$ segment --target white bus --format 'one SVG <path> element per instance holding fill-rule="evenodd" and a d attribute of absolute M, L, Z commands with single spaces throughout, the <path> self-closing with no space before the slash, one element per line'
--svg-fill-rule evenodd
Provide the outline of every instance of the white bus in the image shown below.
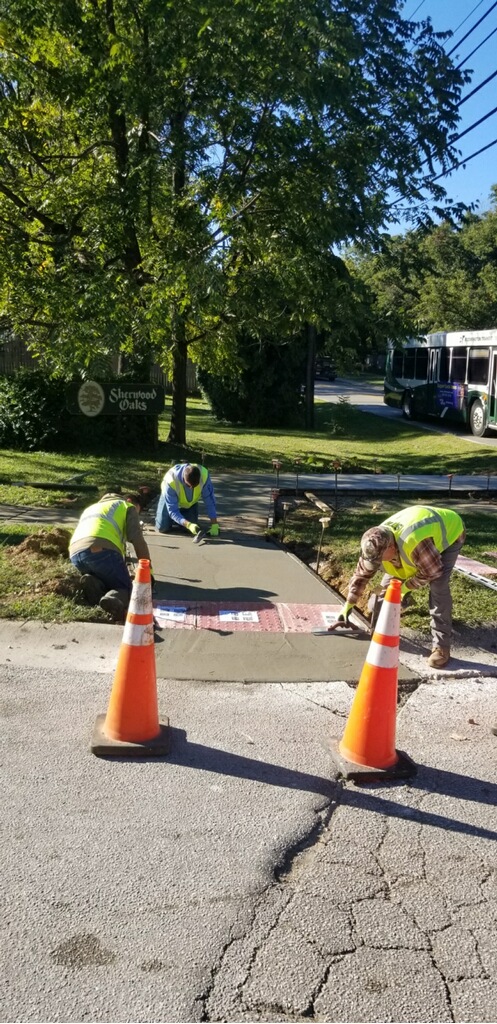
<path fill-rule="evenodd" d="M 467 425 L 475 436 L 485 436 L 497 430 L 497 330 L 461 332 L 438 332 L 417 340 L 410 340 L 400 348 L 391 348 L 388 354 L 384 387 L 384 401 L 387 405 L 401 408 L 407 418 L 433 417 Z"/>

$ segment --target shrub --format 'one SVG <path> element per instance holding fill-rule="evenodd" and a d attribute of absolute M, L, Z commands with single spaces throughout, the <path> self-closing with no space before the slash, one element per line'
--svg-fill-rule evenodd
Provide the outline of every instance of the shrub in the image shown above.
<path fill-rule="evenodd" d="M 101 448 L 125 449 L 130 448 L 153 449 L 156 443 L 157 429 L 157 417 L 134 415 L 88 417 L 69 413 L 66 408 L 66 392 L 70 381 L 52 377 L 41 369 L 31 369 L 21 368 L 12 376 L 0 377 L 0 446 L 27 450 L 97 450 Z M 119 378 L 118 383 L 131 382 L 137 378 L 128 376 Z"/>
<path fill-rule="evenodd" d="M 262 345 L 251 344 L 245 339 L 238 342 L 238 357 L 241 368 L 238 375 L 216 375 L 199 367 L 197 376 L 201 389 L 216 419 L 252 427 L 299 427 L 302 423 L 303 413 L 302 386 L 303 378 L 302 349 L 296 341 L 283 344 L 270 341 Z"/>

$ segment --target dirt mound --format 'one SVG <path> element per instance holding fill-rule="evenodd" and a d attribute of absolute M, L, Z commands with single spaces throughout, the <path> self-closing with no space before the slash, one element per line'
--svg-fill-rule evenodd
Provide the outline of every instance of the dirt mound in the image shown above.
<path fill-rule="evenodd" d="M 68 557 L 69 547 L 69 543 L 71 535 L 71 531 L 58 527 L 48 531 L 42 531 L 31 535 L 24 540 L 15 550 L 15 556 L 23 555 L 26 553 L 33 553 L 45 557 L 51 557 L 56 558 L 63 556 Z"/>

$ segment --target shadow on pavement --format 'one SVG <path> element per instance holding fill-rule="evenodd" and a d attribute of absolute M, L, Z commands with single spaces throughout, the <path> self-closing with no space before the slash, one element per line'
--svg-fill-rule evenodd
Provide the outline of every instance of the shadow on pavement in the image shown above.
<path fill-rule="evenodd" d="M 393 782 L 363 786 L 343 787 L 342 783 L 331 777 L 326 778 L 197 743 L 188 742 L 186 730 L 170 727 L 171 751 L 163 763 L 166 768 L 170 764 L 268 784 L 273 786 L 318 794 L 329 799 L 336 798 L 338 803 L 390 817 L 409 820 L 415 823 L 491 840 L 497 840 L 497 832 L 453 818 L 416 808 L 376 795 L 376 791 Z M 446 795 L 497 807 L 497 785 L 488 781 L 443 770 L 420 764 L 418 775 L 409 782 L 409 789 Z"/>
<path fill-rule="evenodd" d="M 155 601 L 176 601 L 182 605 L 193 605 L 188 611 L 196 611 L 197 605 L 207 602 L 215 602 L 219 604 L 223 602 L 240 604 L 246 602 L 261 604 L 267 604 L 268 608 L 274 607 L 274 603 L 269 599 L 276 596 L 276 592 L 246 587 L 219 587 L 215 588 L 189 587 L 182 583 L 155 581 L 153 597 Z"/>

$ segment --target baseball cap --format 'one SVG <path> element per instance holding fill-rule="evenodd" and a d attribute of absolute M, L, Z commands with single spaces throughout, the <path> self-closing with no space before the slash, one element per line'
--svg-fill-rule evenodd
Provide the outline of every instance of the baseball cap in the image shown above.
<path fill-rule="evenodd" d="M 361 541 L 361 552 L 364 564 L 366 569 L 370 570 L 378 568 L 381 563 L 383 554 L 393 540 L 393 532 L 387 528 L 379 526 L 371 528 L 363 534 Z"/>

